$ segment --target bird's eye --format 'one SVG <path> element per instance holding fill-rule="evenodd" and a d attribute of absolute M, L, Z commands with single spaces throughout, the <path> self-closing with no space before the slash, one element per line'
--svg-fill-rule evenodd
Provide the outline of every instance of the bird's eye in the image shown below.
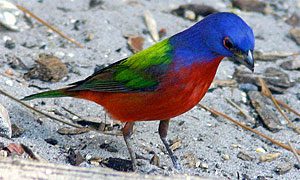
<path fill-rule="evenodd" d="M 223 43 L 224 47 L 230 50 L 231 50 L 234 46 L 230 39 L 228 38 L 230 37 L 225 37 L 223 41 Z"/>

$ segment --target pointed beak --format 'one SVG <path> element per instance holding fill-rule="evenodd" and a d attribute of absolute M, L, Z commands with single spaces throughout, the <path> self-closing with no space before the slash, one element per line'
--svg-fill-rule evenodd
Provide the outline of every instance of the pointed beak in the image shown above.
<path fill-rule="evenodd" d="M 254 64 L 253 51 L 249 50 L 248 52 L 240 54 L 240 53 L 234 55 L 234 59 L 244 65 L 253 72 L 254 72 Z"/>

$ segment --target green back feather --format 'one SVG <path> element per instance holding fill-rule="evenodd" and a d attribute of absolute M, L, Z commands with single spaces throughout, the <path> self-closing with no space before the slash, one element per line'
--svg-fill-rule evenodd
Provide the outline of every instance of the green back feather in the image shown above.
<path fill-rule="evenodd" d="M 172 58 L 172 48 L 169 43 L 168 39 L 166 39 L 126 59 L 117 62 L 105 68 L 100 70 L 85 80 L 78 82 L 73 84 L 75 88 L 70 88 L 71 91 L 82 90 L 88 90 L 104 92 L 121 92 L 144 91 L 151 91 L 155 89 L 159 83 L 159 80 L 163 74 L 168 70 L 168 66 L 171 62 Z"/>

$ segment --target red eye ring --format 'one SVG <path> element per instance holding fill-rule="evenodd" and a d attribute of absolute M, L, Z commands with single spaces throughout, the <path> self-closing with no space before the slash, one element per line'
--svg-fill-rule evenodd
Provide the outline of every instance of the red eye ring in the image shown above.
<path fill-rule="evenodd" d="M 226 37 L 223 39 L 223 43 L 224 47 L 228 49 L 229 50 L 231 50 L 234 46 L 232 42 L 229 37 Z"/>

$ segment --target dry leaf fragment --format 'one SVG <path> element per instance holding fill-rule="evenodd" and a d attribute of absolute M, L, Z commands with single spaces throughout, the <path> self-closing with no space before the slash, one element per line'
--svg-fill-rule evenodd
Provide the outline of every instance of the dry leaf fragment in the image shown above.
<path fill-rule="evenodd" d="M 16 125 L 18 124 L 13 124 L 11 125 L 12 131 L 12 138 L 16 138 L 21 136 L 25 131 L 24 129 L 18 126 Z"/>
<path fill-rule="evenodd" d="M 72 148 L 70 148 L 68 152 L 67 160 L 68 160 L 71 165 L 76 166 L 80 165 L 81 163 L 85 161 L 85 159 L 78 150 L 78 152 L 74 152 L 76 151 Z"/>
<path fill-rule="evenodd" d="M 280 121 L 277 116 L 277 115 L 272 109 L 270 105 L 270 103 L 271 103 L 269 99 L 265 97 L 259 92 L 254 91 L 250 91 L 248 94 L 248 95 L 250 99 L 251 103 L 261 118 L 261 119 L 263 123 L 270 131 L 275 132 L 276 132 L 282 129 L 281 124 L 280 126 Z"/>
<path fill-rule="evenodd" d="M 175 140 L 171 143 L 170 148 L 173 152 L 174 151 L 181 147 L 182 144 L 180 139 L 177 139 Z"/>
<path fill-rule="evenodd" d="M 281 154 L 282 153 L 270 153 L 262 155 L 259 157 L 260 162 L 270 162 L 278 158 Z"/>
<path fill-rule="evenodd" d="M 3 149 L 7 149 L 9 153 L 20 155 L 21 155 L 25 152 L 23 148 L 20 144 L 11 143 L 6 147 Z"/>
<path fill-rule="evenodd" d="M 26 78 L 33 78 L 33 79 L 37 78 L 44 81 L 50 81 L 55 82 L 59 81 L 63 78 L 67 76 L 68 70 L 66 65 L 57 57 L 52 55 L 44 54 L 40 54 L 38 59 L 36 62 L 37 64 L 28 72 L 23 76 Z"/>
<path fill-rule="evenodd" d="M 146 10 L 144 13 L 144 17 L 146 25 L 154 41 L 157 42 L 159 41 L 159 36 L 157 28 L 157 26 L 156 22 L 151 13 L 149 10 Z"/>
<path fill-rule="evenodd" d="M 140 36 L 129 36 L 128 39 L 127 43 L 128 43 L 130 50 L 132 50 L 133 53 L 136 53 L 142 50 L 143 50 L 144 40 L 144 38 Z"/>
<path fill-rule="evenodd" d="M 87 128 L 76 128 L 65 127 L 58 129 L 57 132 L 62 135 L 76 135 L 85 133 L 89 131 L 89 129 Z"/>

